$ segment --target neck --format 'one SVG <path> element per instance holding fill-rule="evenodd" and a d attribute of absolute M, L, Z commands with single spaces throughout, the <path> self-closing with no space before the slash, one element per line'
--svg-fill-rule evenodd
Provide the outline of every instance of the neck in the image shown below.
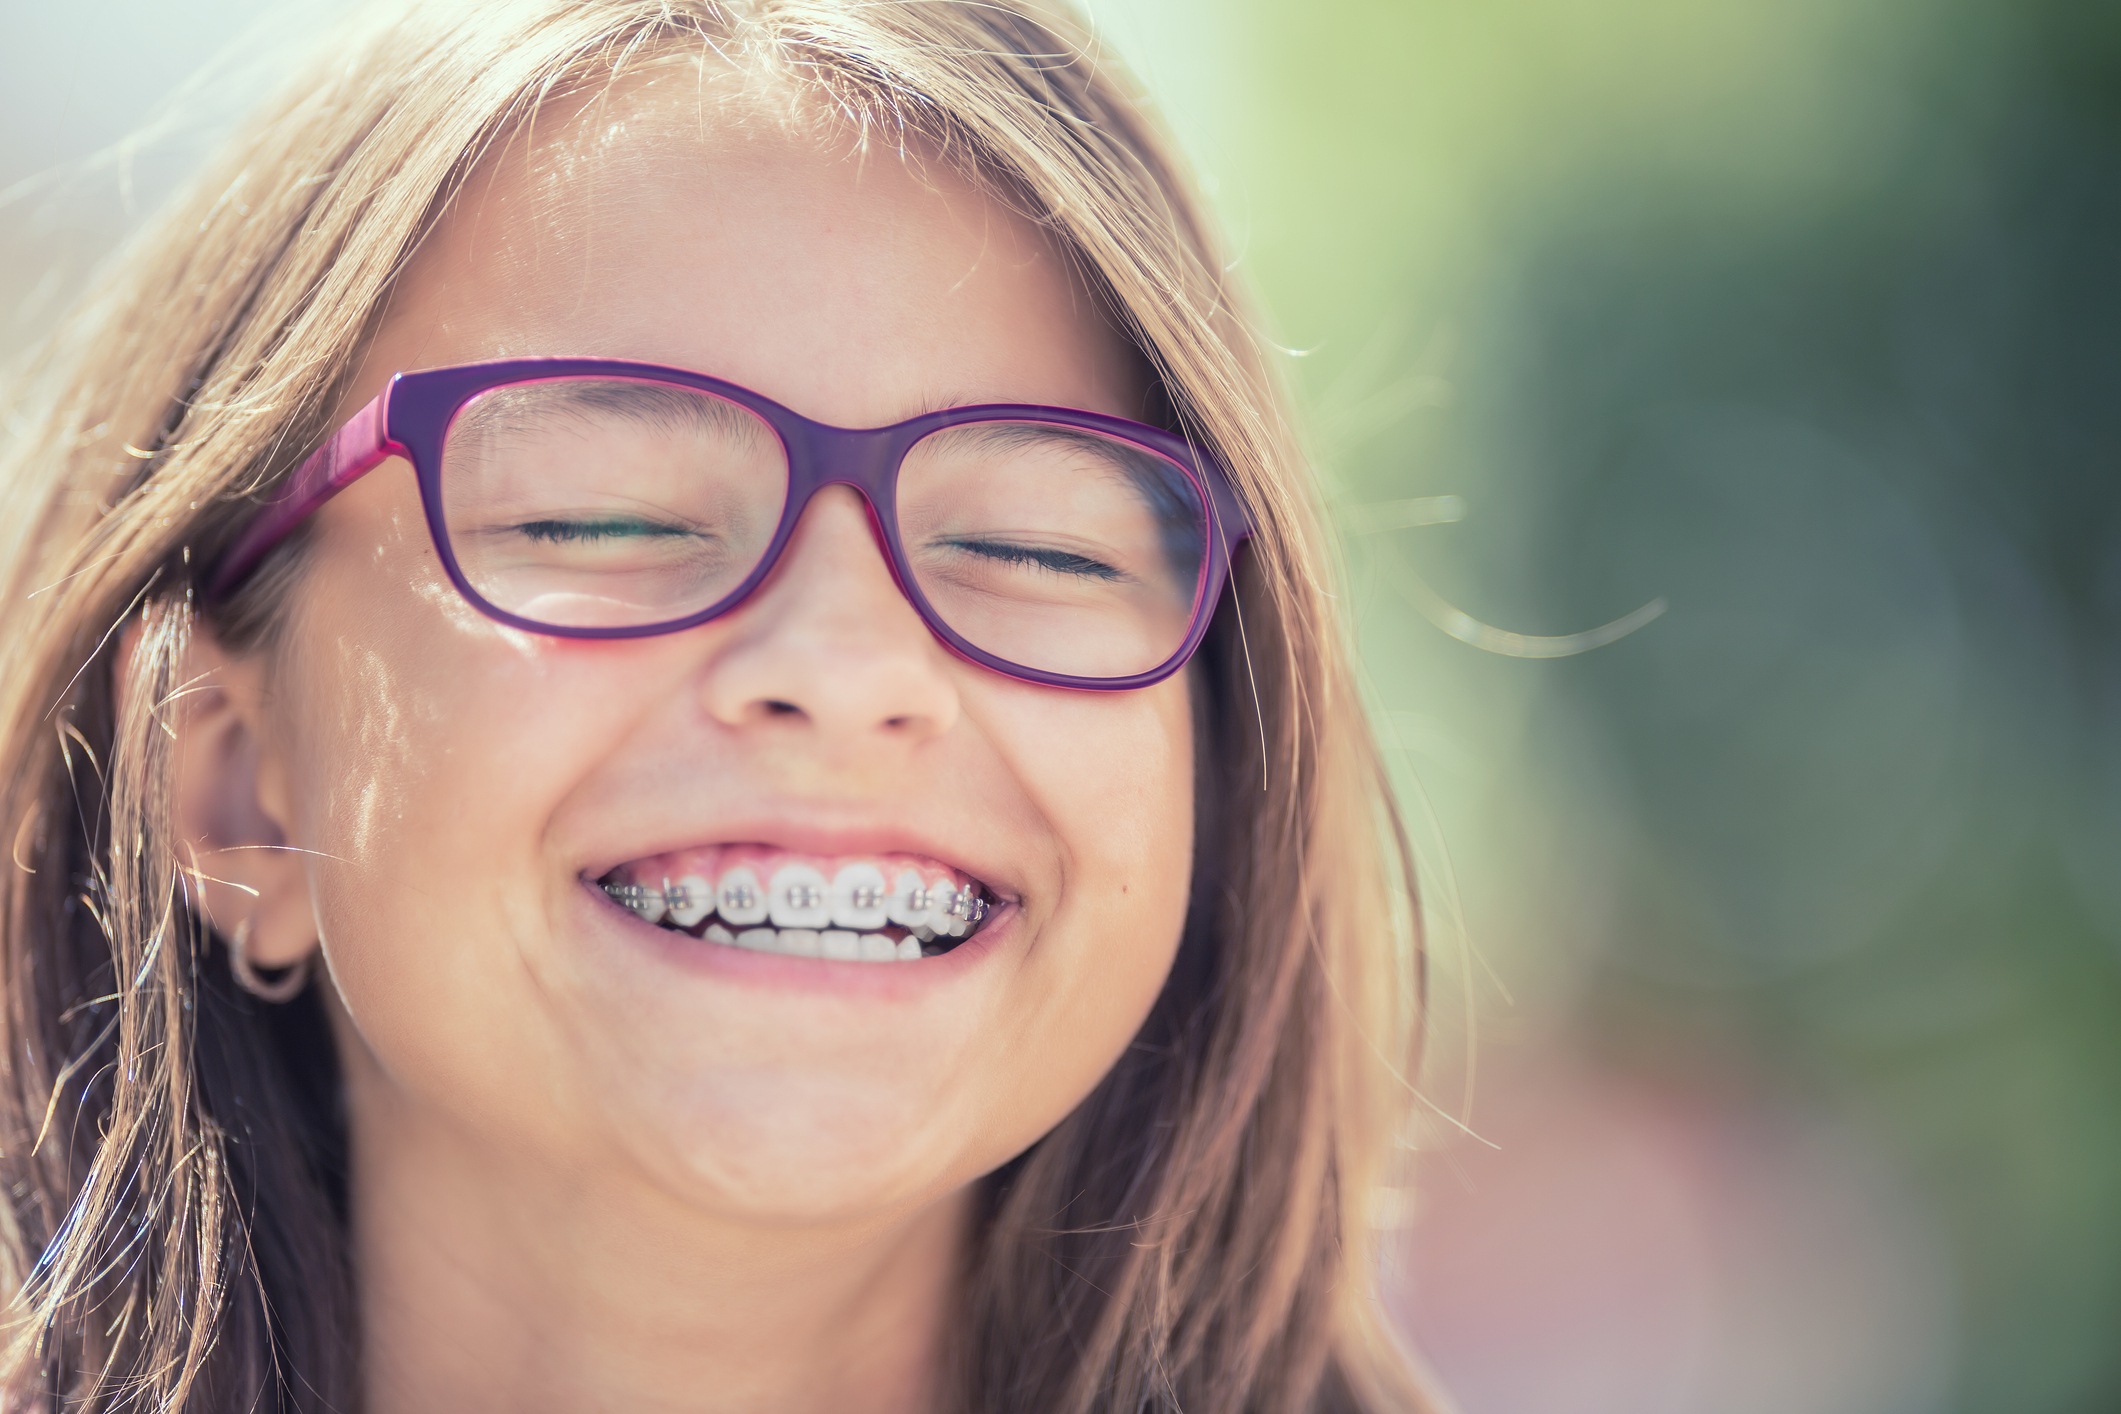
<path fill-rule="evenodd" d="M 354 1087 L 354 1244 L 363 1326 L 364 1407 L 372 1414 L 575 1414 L 584 1409 L 625 1409 L 632 1413 L 919 1414 L 934 1407 L 937 1375 L 962 1250 L 969 1193 L 882 1222 L 762 1226 L 703 1215 L 652 1184 L 513 1158 L 404 1111 Z"/>

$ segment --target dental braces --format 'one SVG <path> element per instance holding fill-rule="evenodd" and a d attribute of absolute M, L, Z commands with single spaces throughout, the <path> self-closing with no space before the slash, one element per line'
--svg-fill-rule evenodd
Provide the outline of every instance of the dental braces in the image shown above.
<path fill-rule="evenodd" d="M 962 890 L 918 888 L 908 892 L 905 903 L 909 912 L 933 912 L 939 907 L 945 916 L 976 925 L 984 920 L 989 905 L 970 885 Z M 603 889 L 613 900 L 638 912 L 659 900 L 669 912 L 682 912 L 692 907 L 692 890 L 687 886 L 666 881 L 660 889 L 636 883 L 604 884 Z M 815 908 L 828 902 L 828 892 L 814 885 L 796 884 L 788 890 L 788 904 L 799 909 Z M 740 885 L 723 892 L 719 902 L 731 909 L 744 912 L 755 908 L 759 900 L 755 889 Z M 889 895 L 877 886 L 860 886 L 851 891 L 850 900 L 855 908 L 872 909 L 883 905 Z"/>

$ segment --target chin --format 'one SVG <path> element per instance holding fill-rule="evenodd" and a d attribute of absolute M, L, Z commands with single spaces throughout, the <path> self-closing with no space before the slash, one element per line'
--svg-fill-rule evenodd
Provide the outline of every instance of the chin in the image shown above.
<path fill-rule="evenodd" d="M 777 1222 L 856 1221 L 926 1202 L 979 1176 L 976 1163 L 965 1173 L 965 1157 L 938 1132 L 936 1097 L 843 1075 L 819 1073 L 762 1080 L 760 1076 L 704 1078 L 681 1091 L 664 1084 L 667 1123 L 627 1144 L 665 1174 L 687 1205 L 738 1220 Z M 651 1120 L 638 1114 L 626 1117 L 627 1128 Z"/>

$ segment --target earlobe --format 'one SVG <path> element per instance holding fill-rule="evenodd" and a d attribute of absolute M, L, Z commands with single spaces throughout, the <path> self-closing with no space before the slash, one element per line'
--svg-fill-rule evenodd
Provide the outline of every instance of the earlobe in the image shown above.
<path fill-rule="evenodd" d="M 179 847 L 190 873 L 193 906 L 231 946 L 240 934 L 245 959 L 257 969 L 293 967 L 314 951 L 318 935 L 301 853 L 291 849 L 277 767 L 263 718 L 266 661 L 262 655 L 231 657 L 203 622 L 194 628 L 180 681 L 189 684 L 175 711 L 175 821 Z M 132 647 L 129 635 L 120 660 L 121 672 Z"/>

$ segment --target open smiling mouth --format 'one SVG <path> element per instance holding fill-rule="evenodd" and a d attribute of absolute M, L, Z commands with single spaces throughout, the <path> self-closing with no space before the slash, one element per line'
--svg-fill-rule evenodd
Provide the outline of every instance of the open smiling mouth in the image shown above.
<path fill-rule="evenodd" d="M 715 944 L 786 955 L 869 962 L 914 961 L 949 951 L 976 932 L 995 908 L 986 885 L 930 858 L 897 854 L 840 857 L 801 855 L 757 844 L 705 847 L 633 861 L 613 869 L 597 882 L 606 894 L 647 922 Z"/>

